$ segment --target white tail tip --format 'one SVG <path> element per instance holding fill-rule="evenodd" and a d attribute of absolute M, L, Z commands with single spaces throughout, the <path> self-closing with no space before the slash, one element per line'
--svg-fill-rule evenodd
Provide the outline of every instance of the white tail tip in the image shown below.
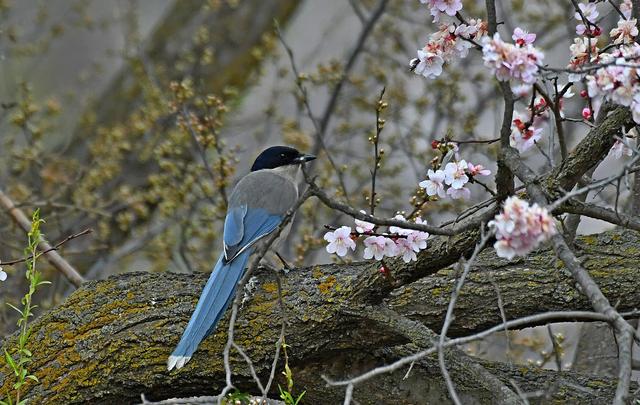
<path fill-rule="evenodd" d="M 189 357 L 185 356 L 178 356 L 170 355 L 167 361 L 167 370 L 170 371 L 174 368 L 179 369 L 183 367 L 191 358 L 189 355 Z"/>

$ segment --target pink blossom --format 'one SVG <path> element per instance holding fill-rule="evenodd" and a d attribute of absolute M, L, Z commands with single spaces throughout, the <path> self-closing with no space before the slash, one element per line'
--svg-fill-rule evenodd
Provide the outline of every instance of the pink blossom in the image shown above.
<path fill-rule="evenodd" d="M 633 112 L 636 102 L 637 94 L 640 93 L 640 82 L 638 79 L 639 68 L 628 66 L 631 63 L 626 60 L 632 60 L 640 57 L 640 46 L 635 43 L 631 45 L 624 45 L 614 51 L 610 54 L 601 54 L 601 61 L 604 63 L 616 63 L 616 65 L 609 65 L 597 69 L 594 74 L 586 75 L 588 93 L 590 97 L 601 96 L 612 101 L 617 104 L 630 107 Z M 619 63 L 626 65 L 624 66 L 617 65 Z M 638 122 L 635 117 L 634 115 L 634 121 Z"/>
<path fill-rule="evenodd" d="M 596 20 L 599 15 L 595 3 L 589 3 L 585 4 L 581 2 L 578 6 L 580 10 L 586 19 L 590 24 L 595 24 Z M 583 17 L 576 11 L 575 16 L 576 20 L 582 22 L 576 26 L 576 31 L 577 35 L 584 35 L 588 30 L 591 34 L 595 34 L 592 30 L 587 28 L 584 24 Z"/>
<path fill-rule="evenodd" d="M 483 58 L 485 66 L 489 67 L 498 80 L 504 81 L 513 80 L 520 84 L 522 83 L 531 84 L 535 83 L 539 69 L 537 64 L 541 63 L 544 57 L 543 53 L 538 50 L 530 44 L 526 44 L 522 46 L 518 46 L 502 41 L 498 33 L 496 33 L 493 38 L 485 37 L 483 40 Z"/>
<path fill-rule="evenodd" d="M 528 33 L 527 31 L 523 30 L 519 27 L 515 27 L 512 38 L 518 46 L 522 46 L 531 44 L 535 41 L 536 37 L 536 33 Z"/>
<path fill-rule="evenodd" d="M 466 24 L 460 24 L 456 26 L 453 24 L 441 24 L 436 32 L 430 35 L 428 42 L 422 49 L 418 51 L 418 57 L 410 61 L 410 67 L 417 74 L 421 74 L 428 78 L 434 78 L 441 74 L 443 64 L 451 61 L 457 58 L 465 58 L 473 44 L 463 39 L 473 39 L 486 35 L 487 29 L 487 24 L 481 20 L 472 19 Z M 433 10 L 439 14 L 438 8 L 434 6 Z"/>
<path fill-rule="evenodd" d="M 632 13 L 632 1 L 630 0 L 622 0 L 624 1 L 620 4 L 619 8 L 622 13 L 627 20 L 631 19 Z"/>
<path fill-rule="evenodd" d="M 457 189 L 450 187 L 447 191 L 447 195 L 448 195 L 453 199 L 469 199 L 471 194 L 470 190 L 469 189 L 464 187 Z"/>
<path fill-rule="evenodd" d="M 427 232 L 419 231 L 392 226 L 388 228 L 392 234 L 401 235 L 395 241 L 396 247 L 393 256 L 401 256 L 406 263 L 416 259 L 416 253 L 426 248 L 429 235 Z M 425 224 L 428 223 L 420 218 L 416 218 L 414 223 L 421 224 Z M 407 220 L 401 215 L 396 215 L 393 219 L 403 220 Z"/>
<path fill-rule="evenodd" d="M 375 257 L 376 260 L 382 260 L 386 256 L 392 257 L 396 255 L 396 245 L 392 239 L 382 236 L 368 236 L 364 241 L 365 248 L 364 250 L 363 257 L 366 259 L 370 259 Z"/>
<path fill-rule="evenodd" d="M 418 58 L 418 62 L 414 69 L 415 73 L 425 76 L 427 78 L 435 78 L 442 73 L 442 66 L 444 62 L 443 58 L 435 53 L 427 52 L 423 50 L 417 50 Z"/>
<path fill-rule="evenodd" d="M 445 178 L 445 183 L 455 189 L 461 189 L 469 181 L 468 177 L 465 173 L 465 169 L 467 169 L 467 164 L 465 160 L 462 160 L 456 163 L 451 162 L 446 165 L 444 170 Z"/>
<path fill-rule="evenodd" d="M 471 162 L 467 163 L 468 167 L 467 166 L 468 173 L 472 176 L 476 176 L 478 175 L 483 176 L 487 176 L 491 174 L 490 170 L 486 169 L 481 165 L 473 165 Z"/>
<path fill-rule="evenodd" d="M 599 53 L 597 45 L 597 38 L 574 38 L 574 42 L 570 47 L 570 52 L 572 57 L 567 67 L 575 70 L 579 69 L 586 63 L 596 61 L 598 57 Z M 581 73 L 571 73 L 567 79 L 571 82 L 575 82 L 579 81 L 585 75 Z"/>
<path fill-rule="evenodd" d="M 531 147 L 538 141 L 541 139 L 542 128 L 537 128 L 533 126 L 533 124 L 527 126 L 525 122 L 516 113 L 516 117 L 513 121 L 512 126 L 512 130 L 510 138 L 510 146 L 516 148 L 521 153 L 527 150 Z"/>
<path fill-rule="evenodd" d="M 356 246 L 355 242 L 351 237 L 351 227 L 343 226 L 332 232 L 328 232 L 324 235 L 324 239 L 329 243 L 326 248 L 327 252 L 331 254 L 335 253 L 336 254 L 341 257 L 346 256 L 348 249 L 355 250 Z"/>
<path fill-rule="evenodd" d="M 440 197 L 445 197 L 445 191 L 444 187 L 445 173 L 441 170 L 434 171 L 429 168 L 427 175 L 429 180 L 425 180 L 419 183 L 419 186 L 425 189 L 428 196 L 433 196 L 437 195 Z"/>
<path fill-rule="evenodd" d="M 588 120 L 591 118 L 592 114 L 592 112 L 590 108 L 588 107 L 584 107 L 582 111 L 582 115 L 584 119 Z"/>
<path fill-rule="evenodd" d="M 462 9 L 462 0 L 420 0 L 422 4 L 426 4 L 429 6 L 431 15 L 434 17 L 434 22 L 438 22 L 440 14 L 444 13 L 450 16 L 455 16 L 457 12 Z"/>
<path fill-rule="evenodd" d="M 375 224 L 357 219 L 354 219 L 354 220 L 356 227 L 356 231 L 361 234 L 363 234 L 371 232 L 375 228 Z M 367 213 L 363 210 L 359 211 L 362 213 Z"/>
<path fill-rule="evenodd" d="M 595 3 L 589 3 L 578 3 L 578 7 L 582 13 L 588 21 L 594 23 L 599 15 Z M 574 16 L 577 21 L 582 21 L 582 17 L 579 12 L 575 12 Z"/>
<path fill-rule="evenodd" d="M 414 251 L 411 243 L 405 238 L 398 238 L 396 241 L 396 256 L 402 256 L 403 261 L 406 263 L 417 260 L 416 252 Z"/>
<path fill-rule="evenodd" d="M 635 37 L 638 35 L 638 29 L 636 25 L 637 21 L 636 19 L 628 19 L 626 20 L 620 19 L 617 24 L 617 27 L 612 29 L 610 33 L 611 38 L 614 39 L 614 44 L 628 44 L 633 42 Z"/>
<path fill-rule="evenodd" d="M 541 208 L 537 204 L 529 205 L 529 203 L 518 198 L 519 197 L 512 196 L 505 201 L 502 212 L 489 222 L 489 226 L 495 228 L 497 241 L 494 245 L 497 255 L 504 258 L 511 259 L 515 256 L 525 256 L 556 233 L 556 229 L 554 220 L 545 208 Z"/>

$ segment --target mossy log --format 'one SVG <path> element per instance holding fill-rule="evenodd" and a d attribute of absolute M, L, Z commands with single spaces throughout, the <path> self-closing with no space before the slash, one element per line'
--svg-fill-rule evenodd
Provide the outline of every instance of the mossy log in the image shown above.
<path fill-rule="evenodd" d="M 101 281 L 89 282 L 68 297 L 64 303 L 35 320 L 29 347 L 34 356 L 29 368 L 40 380 L 39 384 L 29 382 L 22 395 L 33 403 L 95 404 L 135 403 L 143 393 L 149 399 L 217 394 L 225 383 L 222 354 L 228 325 L 226 317 L 214 334 L 203 342 L 191 362 L 179 371 L 166 372 L 166 358 L 177 342 L 207 278 L 207 274 L 127 273 Z M 354 291 L 364 285 L 376 286 L 362 281 L 379 272 L 376 263 L 332 264 L 296 269 L 281 278 L 287 319 L 286 340 L 297 391 L 307 390 L 306 404 L 339 404 L 344 390 L 327 387 L 320 375 L 338 378 L 354 375 L 418 350 L 423 344 L 407 337 L 406 333 L 369 315 L 372 308 L 397 313 L 422 322 L 430 329 L 440 330 L 453 279 L 452 269 L 447 269 L 395 289 L 389 297 L 374 305 L 362 298 L 375 291 Z M 547 249 L 524 259 L 510 263 L 499 259 L 489 250 L 482 254 L 458 302 L 452 336 L 472 333 L 500 322 L 492 279 L 500 289 L 509 318 L 557 309 L 568 310 L 590 310 L 588 304 L 574 288 L 570 278 Z M 637 234 L 629 231 L 611 231 L 599 235 L 579 238 L 577 242 L 585 265 L 610 299 L 621 309 L 636 308 L 640 302 L 640 242 Z M 615 389 L 615 380 L 567 372 L 558 372 L 492 362 L 480 363 L 509 387 L 512 380 L 525 392 L 540 391 L 545 395 L 532 403 L 608 403 Z M 258 284 L 241 309 L 236 324 L 236 341 L 253 360 L 257 373 L 264 378 L 268 374 L 282 322 L 274 273 L 261 269 L 257 274 Z M 362 404 L 447 403 L 447 393 L 435 358 L 427 358 L 415 366 L 408 379 L 403 379 L 406 369 L 370 380 L 355 388 L 354 397 Z M 448 367 L 460 394 L 469 402 L 493 404 L 496 395 L 478 380 L 468 378 L 470 363 L 451 358 Z M 241 358 L 232 355 L 233 382 L 239 389 L 257 393 L 248 369 Z M 0 359 L 0 392 L 6 393 L 13 382 L 13 376 L 4 361 Z M 12 352 L 16 337 L 12 335 L 3 347 Z"/>

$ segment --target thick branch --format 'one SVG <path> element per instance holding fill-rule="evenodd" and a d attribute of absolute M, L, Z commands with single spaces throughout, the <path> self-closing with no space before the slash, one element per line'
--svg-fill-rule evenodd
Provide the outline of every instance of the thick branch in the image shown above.
<path fill-rule="evenodd" d="M 31 349 L 35 356 L 30 368 L 40 378 L 41 384 L 29 383 L 24 392 L 32 402 L 80 403 L 93 402 L 124 403 L 138 400 L 143 392 L 151 400 L 173 397 L 216 394 L 225 385 L 222 354 L 227 332 L 225 320 L 213 336 L 205 340 L 191 362 L 180 372 L 166 373 L 165 360 L 181 333 L 206 279 L 206 274 L 190 275 L 131 273 L 96 282 L 89 282 L 69 297 L 62 306 L 42 316 L 33 326 Z M 342 389 L 328 389 L 319 377 L 322 373 L 338 378 L 353 375 L 398 358 L 400 348 L 409 343 L 406 332 L 393 327 L 382 327 L 357 309 L 364 308 L 367 294 L 375 295 L 378 285 L 361 283 L 377 263 L 356 263 L 347 265 L 325 265 L 291 271 L 283 281 L 284 300 L 287 312 L 287 341 L 297 388 L 309 390 L 305 398 L 310 403 L 338 403 L 343 393 Z M 590 306 L 573 287 L 573 283 L 562 269 L 553 269 L 550 251 L 542 251 L 523 262 L 510 264 L 483 253 L 460 296 L 452 332 L 462 334 L 500 323 L 499 310 L 492 304 L 493 288 L 481 278 L 492 273 L 502 292 L 508 318 L 553 308 L 565 310 L 589 310 Z M 620 309 L 637 306 L 639 301 L 640 256 L 637 252 L 638 237 L 628 230 L 577 239 L 584 248 L 585 264 L 611 302 L 620 299 Z M 260 376 L 268 376 L 281 322 L 273 273 L 260 270 L 258 290 L 239 312 L 234 339 L 249 354 Z M 558 390 L 549 395 L 559 401 L 581 397 L 585 403 L 613 397 L 615 381 L 491 363 L 482 364 L 507 385 L 513 377 L 524 390 L 548 390 L 547 382 L 574 384 L 574 388 Z M 450 272 L 445 271 L 399 290 L 391 296 L 387 306 L 423 322 L 431 329 L 440 327 L 453 278 Z M 401 380 L 406 370 L 376 378 L 355 388 L 354 398 L 363 403 L 384 403 L 393 387 L 410 394 L 419 380 L 421 389 L 447 394 L 434 357 L 413 368 L 409 381 Z M 469 395 L 484 403 L 490 403 L 490 393 L 472 381 L 459 377 L 469 374 L 468 365 L 450 362 L 449 369 L 461 395 Z M 241 389 L 255 392 L 253 381 L 243 359 L 232 352 L 233 383 Z M 0 392 L 6 392 L 13 375 L 0 359 Z M 429 299 L 439 313 L 425 314 Z M 11 352 L 15 336 L 4 346 Z M 515 295 L 524 286 L 532 293 Z"/>

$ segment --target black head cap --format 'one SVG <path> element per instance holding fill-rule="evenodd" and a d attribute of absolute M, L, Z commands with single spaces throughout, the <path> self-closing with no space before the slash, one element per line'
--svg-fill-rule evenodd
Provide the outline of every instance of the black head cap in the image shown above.
<path fill-rule="evenodd" d="M 303 163 L 315 159 L 316 156 L 304 154 L 294 148 L 286 146 L 274 146 L 266 149 L 258 156 L 251 167 L 251 171 L 255 171 L 265 169 L 272 169 L 283 166 Z"/>

